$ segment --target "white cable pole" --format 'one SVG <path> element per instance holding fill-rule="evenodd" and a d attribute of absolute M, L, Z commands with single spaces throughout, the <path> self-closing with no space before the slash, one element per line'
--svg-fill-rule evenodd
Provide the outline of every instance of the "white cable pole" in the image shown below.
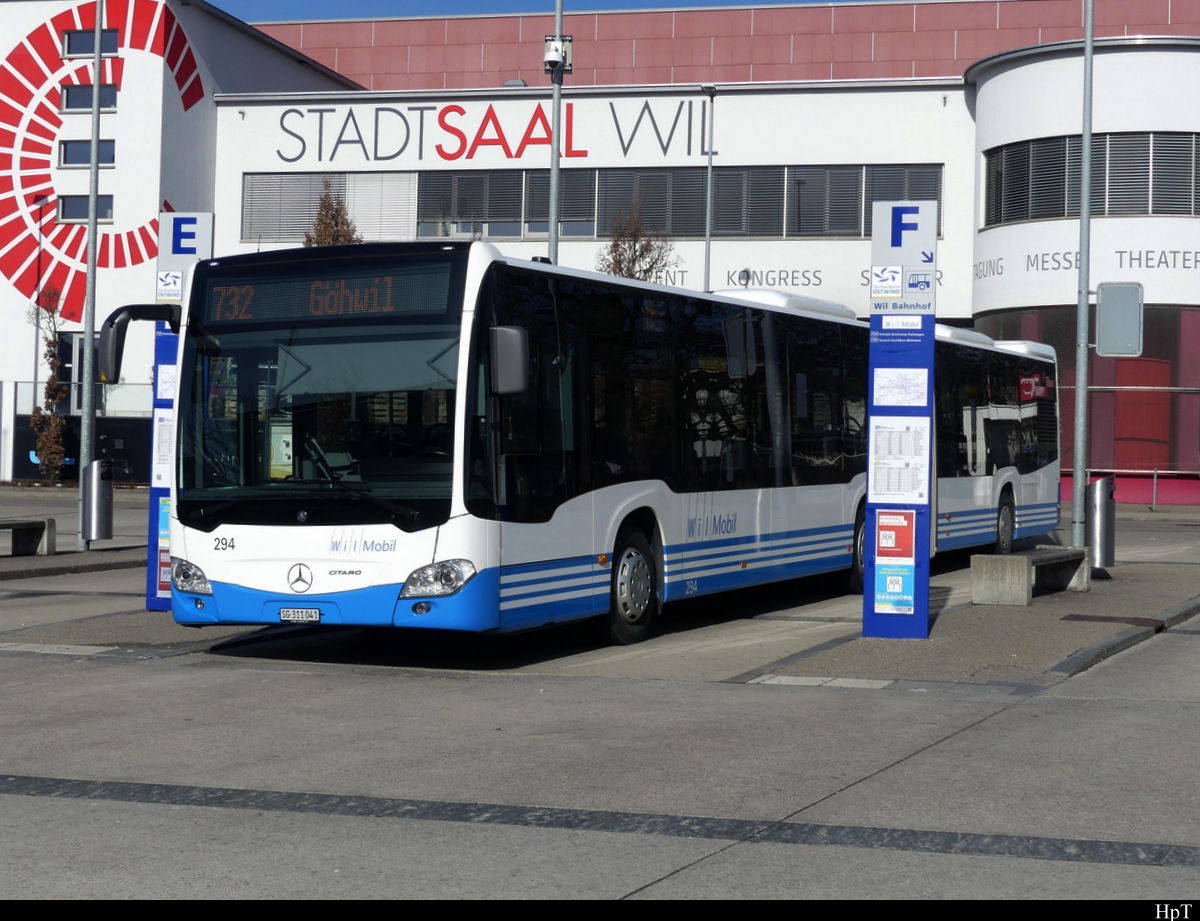
<path fill-rule="evenodd" d="M 556 0 L 555 23 L 555 42 L 559 47 L 561 57 L 552 68 L 551 76 L 552 84 L 552 132 L 549 200 L 548 257 L 552 264 L 558 264 L 559 223 L 560 207 L 560 159 L 561 99 L 563 76 L 565 69 L 565 53 L 562 30 L 563 0 Z"/>
<path fill-rule="evenodd" d="M 94 33 L 89 193 L 88 212 L 88 235 L 81 379 L 81 430 L 78 462 L 79 488 L 79 534 L 77 548 L 82 551 L 89 548 L 84 529 L 85 511 L 85 486 L 87 471 L 93 456 L 95 411 L 94 400 L 94 375 L 95 296 L 98 249 L 98 193 L 101 89 L 103 84 L 102 67 L 103 3 L 97 0 Z"/>
<path fill-rule="evenodd" d="M 1085 10 L 1084 89 L 1081 149 L 1079 274 L 1078 287 L 1076 355 L 1072 519 L 1072 546 L 1081 547 L 1086 543 L 1085 529 L 1086 510 L 1085 505 L 1088 426 L 1087 422 L 1088 392 L 1090 272 L 1090 225 L 1092 122 L 1092 82 L 1094 15 L 1093 0 L 1086 0 Z"/>

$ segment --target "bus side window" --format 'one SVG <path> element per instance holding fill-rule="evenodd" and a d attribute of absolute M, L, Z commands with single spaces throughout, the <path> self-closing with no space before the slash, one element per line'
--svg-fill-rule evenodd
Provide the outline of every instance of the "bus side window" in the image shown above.
<path fill-rule="evenodd" d="M 792 403 L 791 422 L 791 456 L 792 478 L 796 485 L 812 485 L 843 482 L 847 477 L 843 464 L 843 440 L 839 422 L 835 417 L 834 407 L 844 387 L 839 372 L 842 365 L 840 332 L 837 326 L 804 318 L 791 318 L 789 322 L 788 351 Z"/>
<path fill-rule="evenodd" d="M 844 479 L 845 483 L 859 473 L 865 474 L 867 466 L 867 441 L 868 437 L 867 416 L 867 378 L 859 369 L 867 368 L 868 332 L 864 326 L 843 326 L 840 331 L 840 347 L 841 363 L 838 369 L 841 385 L 839 397 Z"/>

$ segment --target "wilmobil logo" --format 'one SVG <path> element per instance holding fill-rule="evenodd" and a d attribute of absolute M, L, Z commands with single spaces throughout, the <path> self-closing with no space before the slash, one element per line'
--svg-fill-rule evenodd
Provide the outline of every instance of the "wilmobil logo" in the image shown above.
<path fill-rule="evenodd" d="M 344 535 L 346 534 L 331 536 L 329 548 L 331 554 L 366 554 L 396 552 L 398 539 L 381 539 L 365 538 L 358 534 Z"/>
<path fill-rule="evenodd" d="M 710 516 L 692 516 L 687 519 L 687 538 L 692 539 L 737 534 L 737 512 L 727 514 L 714 514 Z"/>

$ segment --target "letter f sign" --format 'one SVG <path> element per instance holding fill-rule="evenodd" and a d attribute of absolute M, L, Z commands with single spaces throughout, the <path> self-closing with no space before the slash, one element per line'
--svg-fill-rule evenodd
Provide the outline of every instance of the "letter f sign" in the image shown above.
<path fill-rule="evenodd" d="M 907 206 L 894 206 L 892 210 L 891 233 L 891 248 L 899 248 L 903 246 L 902 235 L 905 230 L 918 231 L 918 223 L 904 220 L 906 215 L 916 215 L 920 209 L 916 206 L 909 205 Z"/>

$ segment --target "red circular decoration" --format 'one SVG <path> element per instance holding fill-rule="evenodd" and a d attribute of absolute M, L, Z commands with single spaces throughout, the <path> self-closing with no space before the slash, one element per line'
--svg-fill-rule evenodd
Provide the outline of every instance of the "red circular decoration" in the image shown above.
<path fill-rule="evenodd" d="M 87 225 L 60 222 L 52 171 L 62 127 L 60 96 L 63 85 L 114 85 L 120 94 L 125 52 L 144 52 L 159 56 L 172 74 L 185 112 L 202 99 L 204 92 L 195 59 L 180 22 L 162 0 L 106 0 L 105 28 L 118 30 L 118 56 L 103 58 L 100 79 L 95 79 L 92 58 L 63 60 L 61 44 L 64 32 L 95 29 L 95 0 L 73 6 L 32 30 L 11 52 L 0 67 L 0 272 L 29 300 L 43 300 L 53 291 L 58 292 L 58 308 L 64 318 L 78 321 L 82 315 L 86 274 Z M 106 227 L 99 229 L 97 268 L 122 268 L 154 260 L 159 249 L 157 212 L 130 230 Z"/>

